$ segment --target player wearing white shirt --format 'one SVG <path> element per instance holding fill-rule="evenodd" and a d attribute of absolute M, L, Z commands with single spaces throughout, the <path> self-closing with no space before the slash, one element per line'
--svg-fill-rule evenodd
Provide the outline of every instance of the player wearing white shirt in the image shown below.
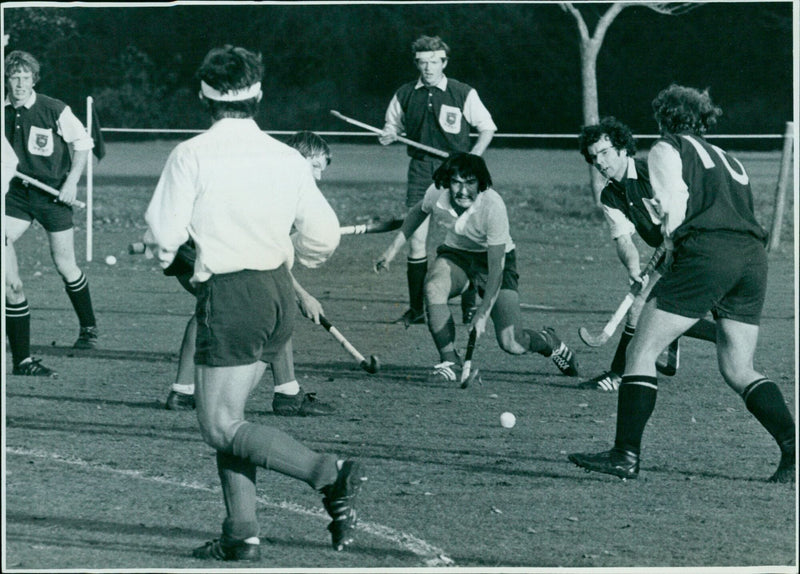
<path fill-rule="evenodd" d="M 374 267 L 377 272 L 386 269 L 410 236 L 428 217 L 447 228 L 447 233 L 425 282 L 425 307 L 428 327 L 440 356 L 440 362 L 434 366 L 431 379 L 452 382 L 460 379 L 461 359 L 455 349 L 455 323 L 448 306 L 449 299 L 462 293 L 471 283 L 477 287 L 482 300 L 469 324 L 480 336 L 485 330 L 488 319 L 492 318 L 498 343 L 504 351 L 516 355 L 534 351 L 551 358 L 563 373 L 572 376 L 577 375 L 577 362 L 571 350 L 559 339 L 551 327 L 538 332 L 522 328 L 519 300 L 515 245 L 511 237 L 506 207 L 501 197 L 491 186 L 491 177 L 482 158 L 474 154 L 458 153 L 450 156 L 434 174 L 434 184 L 430 185 L 423 198 L 411 209 L 395 239 L 376 261 Z"/>
<path fill-rule="evenodd" d="M 264 70 L 261 57 L 242 48 L 227 46 L 210 50 L 199 70 L 201 100 L 207 105 L 214 123 L 208 131 L 179 145 L 170 156 L 145 217 L 162 266 L 168 266 L 178 249 L 191 236 L 198 248 L 193 282 L 197 288 L 197 321 L 195 394 L 197 415 L 204 441 L 217 451 L 217 464 L 226 508 L 221 537 L 194 550 L 195 558 L 256 561 L 260 555 L 255 483 L 256 468 L 260 466 L 301 480 L 324 494 L 324 506 L 333 519 L 329 526 L 334 549 L 341 550 L 352 541 L 356 517 L 353 502 L 365 477 L 358 461 L 339 461 L 335 455 L 316 453 L 281 430 L 244 420 L 245 403 L 269 364 L 291 338 L 295 311 L 294 291 L 289 270 L 295 257 L 306 266 L 319 266 L 331 255 L 339 243 L 339 224 L 334 212 L 317 188 L 305 159 L 297 151 L 261 132 L 253 119 L 262 96 L 260 80 Z"/>

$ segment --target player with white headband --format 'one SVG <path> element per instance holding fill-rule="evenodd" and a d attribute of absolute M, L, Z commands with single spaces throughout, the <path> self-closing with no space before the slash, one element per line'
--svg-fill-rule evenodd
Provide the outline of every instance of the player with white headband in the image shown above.
<path fill-rule="evenodd" d="M 396 142 L 399 135 L 445 152 L 467 152 L 481 156 L 489 145 L 497 129 L 489 112 L 481 101 L 475 89 L 466 84 L 445 76 L 444 72 L 449 60 L 449 46 L 438 37 L 420 36 L 411 44 L 415 65 L 420 74 L 418 79 L 402 85 L 393 96 L 385 114 L 385 124 L 379 140 L 383 146 Z M 428 266 L 426 245 L 429 223 L 427 219 L 409 239 L 407 259 L 407 274 L 410 308 L 401 319 L 406 326 L 425 323 L 423 287 Z M 406 208 L 411 209 L 423 198 L 436 170 L 443 162 L 443 158 L 414 147 L 408 146 L 408 154 L 411 158 L 408 169 Z M 476 308 L 474 286 L 469 285 L 462 297 L 462 319 L 465 324 L 470 322 Z M 473 127 L 478 133 L 478 139 L 471 145 L 470 131 Z"/>

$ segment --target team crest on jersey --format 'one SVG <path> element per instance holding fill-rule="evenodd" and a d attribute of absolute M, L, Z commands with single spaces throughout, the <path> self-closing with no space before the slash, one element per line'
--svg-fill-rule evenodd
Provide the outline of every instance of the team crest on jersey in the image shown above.
<path fill-rule="evenodd" d="M 29 152 L 33 155 L 44 156 L 48 156 L 52 155 L 54 149 L 53 138 L 53 130 L 32 126 L 29 134 L 28 145 Z"/>
<path fill-rule="evenodd" d="M 439 116 L 439 122 L 443 130 L 448 133 L 457 134 L 461 132 L 461 123 L 462 113 L 460 109 L 454 106 L 442 105 Z"/>

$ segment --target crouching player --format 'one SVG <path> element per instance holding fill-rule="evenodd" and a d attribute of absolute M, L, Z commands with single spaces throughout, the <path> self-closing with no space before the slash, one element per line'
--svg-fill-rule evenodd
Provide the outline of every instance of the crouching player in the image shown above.
<path fill-rule="evenodd" d="M 272 412 L 280 416 L 317 416 L 335 413 L 333 406 L 317 400 L 315 393 L 306 393 L 298 384 L 294 369 L 292 339 L 288 340 L 284 348 L 270 364 L 274 382 Z M 194 314 L 187 324 L 181 345 L 177 375 L 166 401 L 166 410 L 191 410 L 195 408 L 194 386 L 194 360 L 197 323 Z M 286 143 L 300 152 L 308 163 L 316 180 L 320 179 L 331 160 L 330 148 L 324 139 L 311 131 L 301 131 L 290 136 Z M 196 295 L 196 289 L 190 282 L 196 258 L 194 243 L 190 240 L 181 247 L 171 265 L 165 270 L 165 274 L 175 276 L 182 286 L 192 295 Z M 302 287 L 290 272 L 297 302 L 302 314 L 318 324 L 324 312 L 322 305 Z"/>
<path fill-rule="evenodd" d="M 454 382 L 460 379 L 461 360 L 455 348 L 455 323 L 448 306 L 449 299 L 462 293 L 473 282 L 483 300 L 468 325 L 481 336 L 490 316 L 494 324 L 497 341 L 505 352 L 518 356 L 533 351 L 550 358 L 565 375 L 578 375 L 578 364 L 573 352 L 558 338 L 551 327 L 538 332 L 522 328 L 514 243 L 510 235 L 508 215 L 503 199 L 491 186 L 492 181 L 484 160 L 479 155 L 458 152 L 450 156 L 434 173 L 434 183 L 427 190 L 423 199 L 411 209 L 394 241 L 374 263 L 376 273 L 386 269 L 412 234 L 431 215 L 448 230 L 443 244 L 438 247 L 436 260 L 426 276 L 424 293 L 428 327 L 440 356 L 440 362 L 433 367 L 432 380 Z"/>

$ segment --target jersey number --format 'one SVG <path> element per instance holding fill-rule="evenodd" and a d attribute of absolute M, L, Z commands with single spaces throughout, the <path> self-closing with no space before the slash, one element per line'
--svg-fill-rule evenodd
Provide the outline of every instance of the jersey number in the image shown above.
<path fill-rule="evenodd" d="M 721 161 L 733 179 L 742 185 L 747 185 L 749 182 L 749 178 L 742 164 L 735 158 L 729 155 L 722 149 L 710 143 L 709 145 L 719 157 Z M 712 169 L 716 165 L 713 159 L 705 148 L 701 143 L 692 137 L 684 135 L 683 138 L 692 144 L 706 169 Z M 738 167 L 738 171 L 728 162 L 729 156 Z"/>

